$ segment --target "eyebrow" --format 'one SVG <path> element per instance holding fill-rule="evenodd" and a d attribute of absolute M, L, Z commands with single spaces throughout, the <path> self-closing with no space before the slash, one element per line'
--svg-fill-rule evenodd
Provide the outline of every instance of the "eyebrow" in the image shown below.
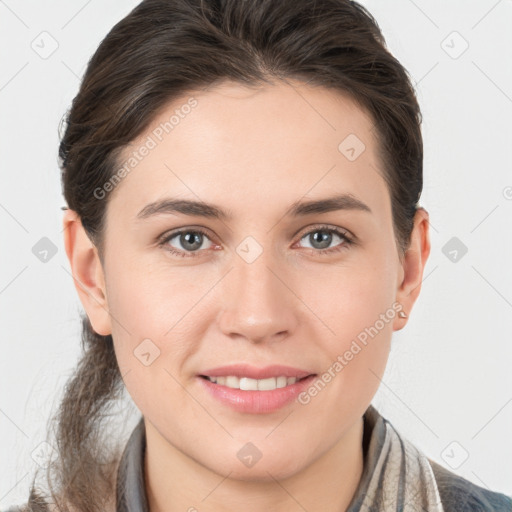
<path fill-rule="evenodd" d="M 231 220 L 232 214 L 215 205 L 199 201 L 169 198 L 158 200 L 147 205 L 138 213 L 136 218 L 142 220 L 156 215 L 165 214 L 180 214 L 210 218 L 222 220 Z M 318 214 L 341 210 L 350 210 L 363 211 L 373 213 L 369 206 L 350 194 L 342 194 L 335 196 L 317 200 L 301 201 L 297 201 L 292 204 L 285 213 L 285 216 L 292 217 L 298 217 L 313 214 Z"/>

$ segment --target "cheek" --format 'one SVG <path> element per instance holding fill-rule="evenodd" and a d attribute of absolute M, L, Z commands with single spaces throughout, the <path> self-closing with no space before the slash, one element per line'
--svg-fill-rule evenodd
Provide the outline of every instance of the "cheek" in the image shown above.
<path fill-rule="evenodd" d="M 356 281 L 346 280 L 346 288 L 331 294 L 331 301 L 326 301 L 324 312 L 331 311 L 325 322 L 336 334 L 328 333 L 319 338 L 322 351 L 327 357 L 317 382 L 312 385 L 301 398 L 301 403 L 310 407 L 308 415 L 313 423 L 318 421 L 317 428 L 322 428 L 322 420 L 326 419 L 321 411 L 329 411 L 331 425 L 347 425 L 362 415 L 378 390 L 389 356 L 393 324 L 396 312 L 392 307 L 392 294 L 376 285 L 371 276 L 366 275 Z"/>
<path fill-rule="evenodd" d="M 127 390 L 143 414 L 151 410 L 153 415 L 161 409 L 161 397 L 167 397 L 174 410 L 184 407 L 186 403 L 177 403 L 182 397 L 177 381 L 188 359 L 198 348 L 201 337 L 200 332 L 201 324 L 194 321 L 198 311 L 204 311 L 204 304 L 197 304 L 205 293 L 205 280 L 197 279 L 185 279 L 185 273 L 170 269 L 165 272 L 149 265 L 118 262 L 117 266 L 107 273 L 108 278 L 106 283 L 113 338 L 117 361 Z"/>
<path fill-rule="evenodd" d="M 394 315 L 393 305 L 396 295 L 396 276 L 397 268 L 389 264 L 387 260 L 383 258 L 372 260 L 366 254 L 364 259 L 353 259 L 342 265 L 334 265 L 308 278 L 303 289 L 304 300 L 318 317 L 323 320 L 331 335 L 329 339 L 338 347 L 342 347 L 365 329 L 374 325 L 387 311 L 389 316 Z M 382 336 L 389 336 L 392 331 L 391 326 L 392 322 L 388 321 L 385 325 L 378 324 L 379 331 L 383 331 Z"/>
<path fill-rule="evenodd" d="M 204 286 L 194 286 L 194 280 L 184 278 L 187 274 L 168 268 L 160 268 L 140 262 L 128 262 L 128 264 L 120 264 L 108 274 L 107 287 L 109 310 L 112 316 L 113 331 L 121 337 L 126 337 L 128 332 L 134 343 L 145 338 L 152 338 L 164 340 L 170 335 L 169 331 L 182 320 L 197 301 L 197 296 L 204 292 Z"/>
<path fill-rule="evenodd" d="M 304 289 L 304 302 L 312 305 L 312 309 L 325 326 L 322 330 L 325 334 L 319 338 L 323 349 L 328 356 L 328 366 L 323 370 L 330 373 L 324 377 L 334 392 L 329 396 L 334 400 L 344 395 L 344 399 L 356 403 L 372 397 L 379 385 L 379 378 L 384 372 L 388 357 L 396 312 L 393 306 L 396 296 L 396 275 L 397 267 L 393 267 L 392 258 L 388 260 L 381 257 L 355 264 L 329 268 L 327 272 L 312 279 Z"/>

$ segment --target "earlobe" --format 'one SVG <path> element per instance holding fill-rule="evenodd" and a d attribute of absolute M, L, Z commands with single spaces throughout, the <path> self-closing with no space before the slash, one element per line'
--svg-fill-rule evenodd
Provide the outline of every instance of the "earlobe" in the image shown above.
<path fill-rule="evenodd" d="M 103 268 L 96 248 L 89 238 L 77 213 L 69 209 L 64 212 L 63 229 L 65 250 L 70 264 L 73 281 L 81 302 L 95 332 L 101 335 L 111 334 L 111 326 Z"/>
<path fill-rule="evenodd" d="M 394 330 L 399 330 L 403 328 L 407 322 L 406 318 L 411 316 L 410 313 L 415 302 L 420 293 L 424 270 L 430 252 L 429 215 L 425 209 L 420 207 L 416 210 L 410 244 L 404 256 L 402 267 L 397 285 L 397 294 L 396 299 L 402 306 L 403 310 L 407 316 L 397 315 L 394 325 Z"/>

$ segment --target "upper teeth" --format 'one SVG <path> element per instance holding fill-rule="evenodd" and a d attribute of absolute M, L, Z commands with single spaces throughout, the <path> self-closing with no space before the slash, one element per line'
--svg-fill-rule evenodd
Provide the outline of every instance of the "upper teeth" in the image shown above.
<path fill-rule="evenodd" d="M 263 379 L 255 379 L 243 377 L 239 378 L 235 376 L 220 376 L 218 377 L 206 377 L 212 382 L 235 389 L 246 390 L 273 390 L 277 388 L 282 388 L 288 385 L 294 384 L 298 378 L 282 376 Z"/>

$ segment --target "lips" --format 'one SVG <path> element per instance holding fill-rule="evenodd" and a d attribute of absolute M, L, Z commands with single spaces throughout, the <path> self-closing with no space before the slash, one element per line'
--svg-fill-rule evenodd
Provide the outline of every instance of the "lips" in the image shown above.
<path fill-rule="evenodd" d="M 273 365 L 261 368 L 260 368 L 244 363 L 229 365 L 208 369 L 200 373 L 199 376 L 204 377 L 211 377 L 234 376 L 240 378 L 245 377 L 258 380 L 264 379 L 272 377 L 276 378 L 281 376 L 290 377 L 294 377 L 298 380 L 302 379 L 311 375 L 316 375 L 314 372 L 283 365 Z"/>
<path fill-rule="evenodd" d="M 241 382 L 246 381 L 258 382 L 258 388 L 256 391 L 253 385 L 251 390 L 230 387 L 226 385 L 211 382 L 207 377 L 197 375 L 197 380 L 200 387 L 206 394 L 214 399 L 216 403 L 240 413 L 253 414 L 265 414 L 276 412 L 281 409 L 292 404 L 297 398 L 316 378 L 316 373 L 285 386 L 268 389 L 260 389 L 259 383 L 266 381 L 264 380 L 253 380 L 250 378 L 241 378 Z M 274 367 L 269 370 L 269 368 L 261 369 L 267 371 L 283 371 L 283 366 L 278 369 Z M 234 372 L 233 366 L 227 368 L 229 372 Z M 226 377 L 218 376 L 217 379 L 226 379 Z M 296 379 L 293 377 L 288 377 L 292 381 Z M 271 377 L 267 380 L 273 380 Z"/>

